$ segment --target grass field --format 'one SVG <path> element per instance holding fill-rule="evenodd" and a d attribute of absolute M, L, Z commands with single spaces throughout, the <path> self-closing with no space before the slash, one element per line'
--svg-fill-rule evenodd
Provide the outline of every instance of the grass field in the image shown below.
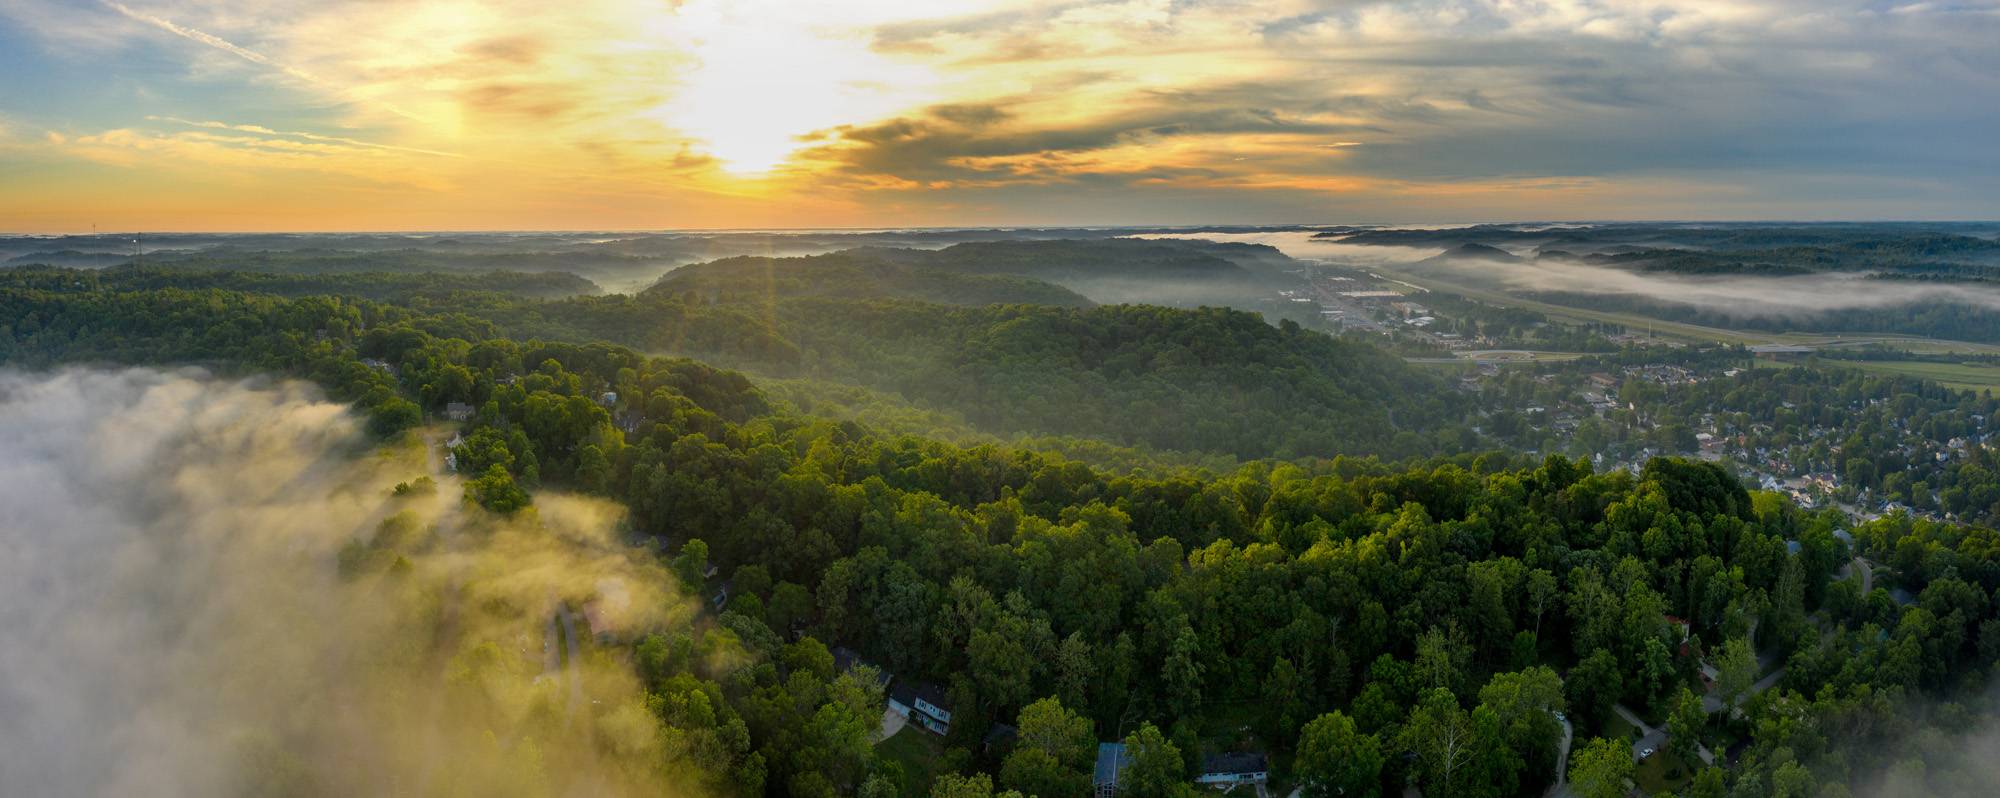
<path fill-rule="evenodd" d="M 1637 764 L 1634 773 L 1634 783 L 1649 796 L 1677 789 L 1692 781 L 1692 773 L 1674 753 L 1663 750 Z"/>
<path fill-rule="evenodd" d="M 2000 389 L 2000 364 L 1956 363 L 1942 363 L 1915 361 L 1843 361 L 1824 361 L 1873 373 L 1907 376 L 1936 381 L 1948 387 L 1974 391 Z"/>
<path fill-rule="evenodd" d="M 903 778 L 901 795 L 928 795 L 933 782 L 938 774 L 942 749 L 941 738 L 922 729 L 913 723 L 877 745 L 877 753 L 901 766 Z"/>

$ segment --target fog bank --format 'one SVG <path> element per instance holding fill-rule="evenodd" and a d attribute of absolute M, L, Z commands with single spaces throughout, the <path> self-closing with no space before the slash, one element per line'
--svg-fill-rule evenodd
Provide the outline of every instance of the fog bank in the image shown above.
<path fill-rule="evenodd" d="M 541 497 L 537 516 L 506 522 L 459 508 L 457 485 L 444 478 L 435 494 L 394 497 L 393 485 L 431 472 L 431 458 L 421 445 L 375 449 L 353 416 L 300 383 L 218 381 L 200 373 L 135 369 L 30 375 L 0 371 L 0 633 L 0 791 L 16 795 L 84 796 L 681 794 L 674 774 L 660 772 L 661 744 L 631 669 L 606 649 L 569 658 L 555 636 L 563 614 L 581 631 L 584 605 L 630 631 L 687 621 L 659 567 L 615 542 L 616 508 L 583 498 Z"/>
<path fill-rule="evenodd" d="M 1829 311 L 1888 308 L 1952 302 L 2000 311 L 2000 288 L 1963 283 L 1871 279 L 1861 273 L 1825 273 L 1779 276 L 1753 276 L 1718 274 L 1679 275 L 1589 264 L 1567 260 L 1535 260 L 1533 251 L 1514 252 L 1525 260 L 1518 262 L 1466 258 L 1431 260 L 1447 250 L 1436 248 L 1357 244 L 1314 238 L 1304 231 L 1248 234 L 1192 233 L 1174 237 L 1268 244 L 1297 259 L 1323 261 L 1356 268 L 1384 265 L 1431 273 L 1443 278 L 1518 292 L 1619 296 L 1698 307 L 1741 318 L 1762 317 L 1802 318 Z"/>

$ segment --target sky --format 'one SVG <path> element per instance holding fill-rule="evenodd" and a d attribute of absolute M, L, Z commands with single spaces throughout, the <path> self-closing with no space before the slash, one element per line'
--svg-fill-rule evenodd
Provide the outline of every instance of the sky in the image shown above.
<path fill-rule="evenodd" d="M 1835 0 L 1263 0 L 922 0 L 0 0 L 0 230 L 14 232 L 331 230 L 620 229 L 1267 223 L 1402 223 L 1568 219 L 1992 219 L 2000 215 L 2000 0 L 1883 1 Z"/>

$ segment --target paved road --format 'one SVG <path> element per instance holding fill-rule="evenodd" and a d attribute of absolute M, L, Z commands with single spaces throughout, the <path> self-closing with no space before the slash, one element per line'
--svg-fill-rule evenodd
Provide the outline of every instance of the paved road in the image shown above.
<path fill-rule="evenodd" d="M 566 604 L 560 604 L 557 611 L 562 622 L 568 649 L 567 665 L 565 672 L 570 688 L 570 699 L 569 710 L 572 716 L 581 710 L 584 698 L 580 665 L 582 656 L 581 652 L 580 637 L 577 631 L 576 613 L 571 612 Z"/>
<path fill-rule="evenodd" d="M 1849 563 L 1843 566 L 1835 575 L 1838 580 L 1845 580 L 1851 577 L 1858 567 L 1862 577 L 1861 594 L 1865 597 L 1872 589 L 1872 565 L 1862 557 L 1856 556 Z"/>
<path fill-rule="evenodd" d="M 1573 794 L 1566 785 L 1567 763 L 1573 740 L 1573 725 L 1565 718 L 1558 717 L 1563 732 L 1559 741 L 1555 783 L 1545 792 L 1545 798 L 1573 798 Z"/>
<path fill-rule="evenodd" d="M 1651 748 L 1658 752 L 1665 749 L 1670 737 L 1664 729 L 1658 729 L 1650 726 L 1635 713 L 1621 704 L 1615 704 L 1613 708 L 1616 713 L 1641 732 L 1641 738 L 1633 743 L 1632 750 L 1635 761 L 1639 760 L 1641 751 L 1646 748 Z M 1714 754 L 1703 745 L 1697 742 L 1697 754 L 1704 764 L 1714 765 Z"/>
<path fill-rule="evenodd" d="M 1736 706 L 1732 708 L 1732 715 L 1740 714 L 1740 709 L 1743 702 L 1771 688 L 1783 677 L 1786 672 L 1784 668 L 1778 668 L 1752 684 L 1747 693 L 1737 699 Z M 1705 714 L 1714 714 L 1722 710 L 1721 699 L 1711 693 L 1702 697 L 1702 706 Z"/>
<path fill-rule="evenodd" d="M 555 616 L 551 615 L 546 622 L 544 632 L 543 652 L 544 656 L 544 673 L 554 679 L 561 666 L 561 649 L 558 640 L 558 623 Z"/>

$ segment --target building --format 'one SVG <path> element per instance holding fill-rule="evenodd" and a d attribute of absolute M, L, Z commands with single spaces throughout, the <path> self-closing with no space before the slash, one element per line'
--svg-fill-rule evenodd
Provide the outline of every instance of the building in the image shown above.
<path fill-rule="evenodd" d="M 1268 781 L 1268 767 L 1266 758 L 1262 753 L 1250 752 L 1238 752 L 1210 755 L 1203 757 L 1201 771 L 1195 780 L 1199 785 L 1224 787 L 1242 784 L 1261 784 Z"/>
<path fill-rule="evenodd" d="M 898 680 L 892 684 L 888 697 L 888 709 L 939 735 L 948 734 L 952 715 L 943 690 L 928 682 L 907 682 Z"/>
<path fill-rule="evenodd" d="M 1093 775 L 1094 792 L 1097 798 L 1109 798 L 1117 793 L 1122 772 L 1131 765 L 1131 758 L 1123 743 L 1100 743 Z"/>
<path fill-rule="evenodd" d="M 1811 347 L 1793 345 L 1773 344 L 1752 345 L 1748 349 L 1755 357 L 1768 360 L 1782 360 L 1799 359 L 1813 352 Z"/>
<path fill-rule="evenodd" d="M 446 405 L 444 413 L 447 419 L 457 422 L 462 422 L 470 419 L 474 413 L 474 409 L 470 404 L 459 402 L 451 402 Z"/>

